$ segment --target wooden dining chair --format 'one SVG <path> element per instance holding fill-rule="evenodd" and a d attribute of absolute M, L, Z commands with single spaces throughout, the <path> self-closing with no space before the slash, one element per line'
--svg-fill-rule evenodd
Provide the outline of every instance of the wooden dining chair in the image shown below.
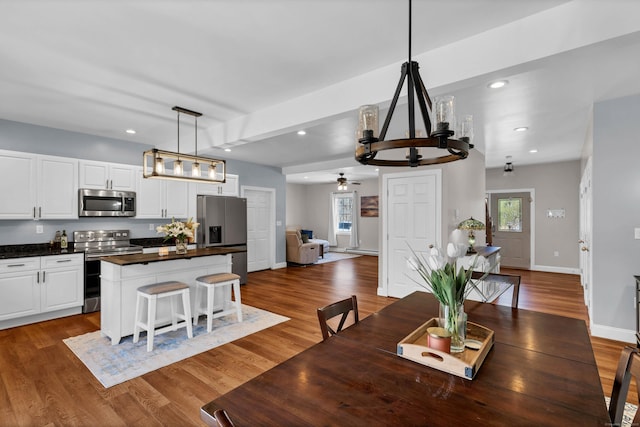
<path fill-rule="evenodd" d="M 352 295 L 351 297 L 328 305 L 317 309 L 317 313 L 323 338 L 323 341 L 334 335 L 342 330 L 350 312 L 353 311 L 354 320 L 353 324 L 359 323 L 359 318 L 356 295 Z M 335 330 L 329 325 L 328 321 L 340 315 L 342 316 L 336 329 Z"/>
<path fill-rule="evenodd" d="M 627 395 L 631 380 L 631 377 L 635 378 L 639 396 L 640 394 L 640 388 L 639 384 L 640 378 L 640 349 L 631 347 L 625 347 L 622 351 L 614 380 L 609 407 L 609 415 L 613 426 L 620 426 L 624 412 Z M 640 421 L 640 410 L 636 412 L 632 425 L 639 425 Z M 637 406 L 640 402 L 634 402 Z"/>

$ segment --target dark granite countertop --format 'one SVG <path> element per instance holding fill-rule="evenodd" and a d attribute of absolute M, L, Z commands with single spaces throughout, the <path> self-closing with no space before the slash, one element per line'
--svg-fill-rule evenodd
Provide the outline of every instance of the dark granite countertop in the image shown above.
<path fill-rule="evenodd" d="M 0 259 L 6 259 L 26 257 L 57 255 L 61 255 L 74 253 L 73 243 L 71 241 L 68 248 L 63 250 L 64 249 L 55 248 L 48 243 L 36 244 L 8 245 L 0 245 Z"/>
<path fill-rule="evenodd" d="M 169 255 L 161 256 L 157 253 L 140 254 L 120 255 L 99 258 L 103 261 L 122 266 L 138 264 L 145 264 L 172 260 L 181 259 L 189 259 L 199 257 L 217 255 L 224 255 L 232 253 L 246 252 L 246 249 L 215 247 L 210 247 L 206 248 L 200 248 L 188 250 L 186 254 L 177 255 L 173 250 Z"/>

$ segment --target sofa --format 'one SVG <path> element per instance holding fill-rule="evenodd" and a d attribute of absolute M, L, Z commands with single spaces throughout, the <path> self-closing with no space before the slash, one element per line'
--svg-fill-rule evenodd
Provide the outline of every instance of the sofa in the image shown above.
<path fill-rule="evenodd" d="M 319 254 L 319 245 L 316 243 L 303 242 L 300 230 L 286 230 L 286 258 L 288 262 L 299 264 L 312 264 L 316 262 Z"/>
<path fill-rule="evenodd" d="M 307 236 L 308 243 L 317 243 L 320 247 L 318 255 L 324 258 L 324 255 L 329 252 L 329 244 L 328 240 L 318 239 L 313 237 L 313 231 L 311 230 L 299 229 L 304 242 L 304 236 Z"/>

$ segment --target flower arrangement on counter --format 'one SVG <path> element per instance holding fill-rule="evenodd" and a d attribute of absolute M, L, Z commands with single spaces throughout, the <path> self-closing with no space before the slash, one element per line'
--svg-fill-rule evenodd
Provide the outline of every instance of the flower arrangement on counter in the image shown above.
<path fill-rule="evenodd" d="M 196 230 L 200 224 L 196 222 L 191 218 L 185 222 L 175 220 L 175 218 L 172 218 L 172 222 L 164 225 L 156 227 L 157 233 L 165 233 L 165 241 L 173 239 L 180 242 L 184 242 L 191 239 L 194 239 Z"/>
<path fill-rule="evenodd" d="M 417 272 L 422 281 L 411 278 L 415 283 L 431 292 L 440 304 L 440 326 L 446 328 L 452 335 L 451 352 L 459 352 L 464 350 L 464 339 L 466 323 L 463 304 L 468 292 L 467 287 L 475 266 L 475 261 L 467 271 L 462 267 L 456 268 L 456 260 L 465 255 L 467 250 L 466 245 L 449 243 L 447 247 L 448 260 L 439 248 L 431 247 L 429 255 L 425 257 L 411 248 L 412 257 L 407 260 L 408 267 L 412 270 Z"/>

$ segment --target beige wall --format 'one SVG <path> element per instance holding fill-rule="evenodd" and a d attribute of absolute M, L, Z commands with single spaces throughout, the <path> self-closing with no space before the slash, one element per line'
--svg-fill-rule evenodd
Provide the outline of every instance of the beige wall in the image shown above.
<path fill-rule="evenodd" d="M 576 273 L 579 266 L 578 244 L 579 228 L 579 186 L 581 171 L 581 160 L 523 166 L 514 165 L 515 176 L 503 177 L 503 168 L 486 169 L 486 191 L 502 190 L 535 189 L 535 221 L 534 225 L 535 251 L 532 255 L 533 259 L 534 269 Z M 565 218 L 561 219 L 547 218 L 547 209 L 565 209 Z M 558 256 L 554 256 L 554 252 L 558 252 Z"/>
<path fill-rule="evenodd" d="M 287 184 L 287 195 L 286 222 L 287 226 L 297 225 L 303 228 L 313 230 L 315 238 L 327 239 L 327 234 L 330 210 L 330 193 L 336 191 L 336 184 Z M 379 217 L 361 217 L 359 211 L 357 214 L 360 245 L 358 249 L 377 252 L 379 245 L 378 239 L 379 235 L 378 231 Z M 359 198 L 363 196 L 378 196 L 378 179 L 372 179 L 359 181 L 362 185 L 349 185 L 348 191 L 356 191 Z M 344 248 L 349 242 L 344 239 L 338 239 L 338 248 Z"/>

